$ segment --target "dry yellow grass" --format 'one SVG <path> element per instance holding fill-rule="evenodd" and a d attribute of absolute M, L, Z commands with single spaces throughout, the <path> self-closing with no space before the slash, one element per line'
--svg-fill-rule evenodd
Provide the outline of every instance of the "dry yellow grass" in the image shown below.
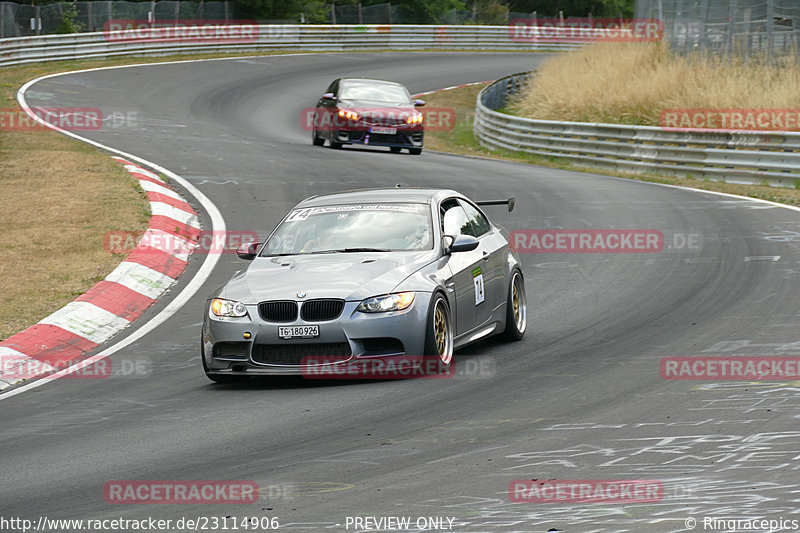
<path fill-rule="evenodd" d="M 671 54 L 666 43 L 599 43 L 548 59 L 543 63 L 527 87 L 509 108 L 518 115 L 537 119 L 621 123 L 658 126 L 661 110 L 683 108 L 800 108 L 800 69 L 793 63 L 782 66 L 753 61 L 747 64 L 739 60 L 728 62 L 700 55 L 682 57 Z"/>
<path fill-rule="evenodd" d="M 125 257 L 105 252 L 102 236 L 109 230 L 144 230 L 149 218 L 149 206 L 146 196 L 132 177 L 106 154 L 53 132 L 0 131 L 0 194 L 3 204 L 0 214 L 0 331 L 1 340 L 45 317 L 87 290 L 111 271 Z M 17 87 L 40 72 L 40 68 L 4 69 L 0 93 L 0 109 L 16 108 L 13 97 Z"/>

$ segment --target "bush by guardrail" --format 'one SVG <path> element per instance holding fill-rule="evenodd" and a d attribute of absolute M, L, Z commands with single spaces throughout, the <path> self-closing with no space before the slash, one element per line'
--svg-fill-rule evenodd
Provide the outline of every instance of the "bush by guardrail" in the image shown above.
<path fill-rule="evenodd" d="M 93 32 L 102 31 L 106 23 L 113 20 L 155 20 L 180 21 L 204 19 L 219 20 L 228 20 L 233 18 L 229 1 L 193 1 L 163 0 L 147 2 L 133 2 L 121 0 L 63 2 L 50 4 L 42 6 L 9 2 L 0 2 L 0 38 L 69 33 L 59 30 L 69 10 L 74 9 L 74 31 L 85 32 Z"/>
<path fill-rule="evenodd" d="M 490 149 L 502 149 L 570 160 L 578 164 L 628 172 L 656 173 L 705 178 L 713 180 L 800 188 L 800 132 L 672 131 L 659 127 L 538 120 L 514 116 L 496 111 L 505 107 L 508 97 L 520 88 L 529 74 L 510 75 L 483 88 L 477 99 L 473 131 L 480 143 Z"/>

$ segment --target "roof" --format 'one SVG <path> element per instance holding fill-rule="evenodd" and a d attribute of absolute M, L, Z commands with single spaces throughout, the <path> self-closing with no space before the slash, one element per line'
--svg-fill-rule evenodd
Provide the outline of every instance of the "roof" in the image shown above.
<path fill-rule="evenodd" d="M 428 203 L 435 198 L 449 196 L 463 196 L 455 191 L 444 189 L 420 188 L 376 188 L 345 191 L 329 194 L 310 197 L 300 203 L 297 207 L 305 207 L 354 203 L 395 202 Z"/>
<path fill-rule="evenodd" d="M 400 83 L 392 81 L 367 78 L 349 77 L 351 78 L 341 78 L 340 82 L 356 81 L 361 82 L 369 82 L 379 84 L 386 84 L 402 86 Z"/>

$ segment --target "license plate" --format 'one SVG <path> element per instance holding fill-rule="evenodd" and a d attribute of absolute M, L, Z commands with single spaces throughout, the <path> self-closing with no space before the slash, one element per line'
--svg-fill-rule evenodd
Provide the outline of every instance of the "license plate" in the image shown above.
<path fill-rule="evenodd" d="M 279 337 L 283 339 L 302 338 L 311 338 L 319 336 L 319 325 L 310 325 L 308 326 L 297 326 L 279 327 L 278 330 Z"/>
<path fill-rule="evenodd" d="M 386 127 L 371 127 L 370 130 L 371 133 L 382 134 L 394 134 L 398 133 L 396 128 Z"/>

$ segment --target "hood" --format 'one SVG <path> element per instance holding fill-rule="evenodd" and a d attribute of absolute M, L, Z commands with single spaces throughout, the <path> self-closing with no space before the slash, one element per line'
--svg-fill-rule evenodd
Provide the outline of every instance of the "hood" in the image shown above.
<path fill-rule="evenodd" d="M 403 280 L 436 258 L 436 252 L 431 250 L 417 252 L 353 253 L 314 254 L 278 257 L 256 257 L 250 267 L 232 278 L 220 293 L 221 297 L 249 304 L 254 304 L 268 300 L 297 300 L 298 290 L 306 293 L 305 299 L 334 298 L 356 301 L 390 292 Z"/>
<path fill-rule="evenodd" d="M 351 109 L 357 111 L 361 117 L 381 119 L 385 120 L 402 119 L 416 113 L 422 113 L 416 107 L 410 104 L 381 103 L 353 100 L 340 100 L 338 107 L 342 109 Z"/>

